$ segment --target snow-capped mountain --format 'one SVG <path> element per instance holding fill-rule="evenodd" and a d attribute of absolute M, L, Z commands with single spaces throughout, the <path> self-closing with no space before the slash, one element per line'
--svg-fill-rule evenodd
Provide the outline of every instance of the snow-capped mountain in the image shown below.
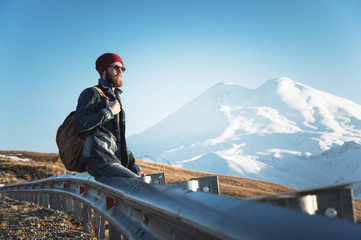
<path fill-rule="evenodd" d="M 231 83 L 220 83 L 214 86 L 154 126 L 141 133 L 128 138 L 128 144 L 137 158 L 181 167 L 194 170 L 245 177 L 273 182 L 297 188 L 304 188 L 328 185 L 361 179 L 361 106 L 349 100 L 320 91 L 287 78 L 281 78 L 275 80 L 271 80 L 256 89 L 248 89 Z"/>

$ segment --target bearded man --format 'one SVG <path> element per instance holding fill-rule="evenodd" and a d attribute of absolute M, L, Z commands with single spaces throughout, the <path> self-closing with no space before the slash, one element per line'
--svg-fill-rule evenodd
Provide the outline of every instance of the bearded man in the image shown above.
<path fill-rule="evenodd" d="M 94 177 L 107 176 L 115 176 L 131 178 L 132 177 L 141 177 L 145 176 L 140 167 L 135 161 L 133 154 L 127 148 L 125 136 L 125 117 L 121 102 L 120 95 L 123 91 L 118 88 L 123 86 L 123 75 L 125 68 L 122 59 L 117 54 L 111 53 L 105 53 L 96 60 L 96 69 L 100 76 L 98 83 L 95 87 L 86 88 L 79 96 L 78 103 L 74 117 L 73 128 L 75 133 L 82 133 L 86 132 L 87 136 L 83 146 L 82 155 L 82 161 L 85 165 L 87 172 Z"/>

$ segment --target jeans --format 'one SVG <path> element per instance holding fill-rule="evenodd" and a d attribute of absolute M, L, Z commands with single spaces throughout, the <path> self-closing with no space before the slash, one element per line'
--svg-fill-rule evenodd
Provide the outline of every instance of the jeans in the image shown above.
<path fill-rule="evenodd" d="M 88 166 L 86 166 L 88 173 L 95 177 L 99 177 L 114 176 L 126 178 L 131 178 L 140 177 L 119 163 L 112 163 L 101 169 L 98 169 L 94 172 L 90 173 L 88 170 Z"/>

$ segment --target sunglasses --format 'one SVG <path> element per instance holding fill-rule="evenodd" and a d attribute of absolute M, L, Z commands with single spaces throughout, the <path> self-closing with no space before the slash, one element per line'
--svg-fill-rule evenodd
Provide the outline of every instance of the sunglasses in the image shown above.
<path fill-rule="evenodd" d="M 112 65 L 114 66 L 110 66 L 115 70 L 117 71 L 122 70 L 120 71 L 125 72 L 126 68 L 124 66 L 116 65 Z"/>

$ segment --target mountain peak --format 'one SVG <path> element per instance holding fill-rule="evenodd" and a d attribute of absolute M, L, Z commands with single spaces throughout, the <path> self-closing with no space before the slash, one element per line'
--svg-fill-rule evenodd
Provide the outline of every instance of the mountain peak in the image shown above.
<path fill-rule="evenodd" d="M 226 89 L 232 89 L 236 88 L 241 89 L 253 91 L 269 91 L 273 92 L 277 91 L 277 89 L 286 87 L 291 88 L 297 86 L 307 87 L 307 86 L 295 81 L 290 78 L 286 77 L 280 77 L 282 78 L 271 79 L 267 81 L 259 87 L 255 89 L 251 89 L 243 87 L 233 82 L 219 82 L 209 89 L 214 89 L 212 90 L 219 89 L 223 90 Z"/>
<path fill-rule="evenodd" d="M 280 77 L 282 78 L 271 79 L 267 81 L 258 88 L 259 89 L 268 89 L 277 90 L 280 86 L 284 86 L 293 87 L 297 85 L 302 86 L 302 84 L 291 79 L 292 78 L 284 77 Z"/>
<path fill-rule="evenodd" d="M 322 155 L 329 158 L 332 157 L 338 156 L 344 154 L 345 152 L 357 149 L 361 149 L 361 145 L 357 143 L 354 141 L 348 141 L 350 142 L 345 142 L 345 143 L 339 146 L 337 146 L 326 151 L 322 153 Z"/>
<path fill-rule="evenodd" d="M 244 89 L 248 89 L 246 88 L 245 88 L 233 82 L 218 82 L 218 83 L 209 88 L 208 90 L 215 91 L 222 91 L 226 89 L 226 90 L 229 89 L 237 88 L 242 89 L 240 88 Z"/>
<path fill-rule="evenodd" d="M 236 83 L 232 82 L 220 82 L 216 84 L 216 86 L 220 85 L 224 86 L 233 85 L 238 85 Z"/>
<path fill-rule="evenodd" d="M 279 83 L 280 83 L 284 82 L 293 84 L 298 83 L 290 78 L 286 77 L 280 77 L 282 78 L 278 78 L 277 81 Z"/>

